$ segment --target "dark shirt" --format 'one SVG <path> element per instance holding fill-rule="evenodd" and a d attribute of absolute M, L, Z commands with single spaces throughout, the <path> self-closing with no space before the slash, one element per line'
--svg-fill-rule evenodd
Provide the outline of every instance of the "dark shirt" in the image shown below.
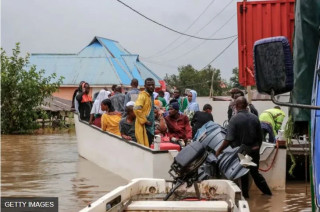
<path fill-rule="evenodd" d="M 237 113 L 236 110 L 235 105 L 235 101 L 233 101 L 235 100 L 231 101 L 228 107 L 228 120 L 229 122 L 231 118 Z M 255 108 L 253 104 L 248 104 L 247 110 L 253 114 L 257 116 L 258 116 L 258 112 L 256 108 Z"/>
<path fill-rule="evenodd" d="M 125 118 L 121 119 L 120 124 L 119 122 L 120 133 L 131 137 L 133 141 L 135 141 L 136 143 L 135 132 L 135 121 L 131 122 L 133 123 L 128 123 L 127 120 L 126 116 Z"/>
<path fill-rule="evenodd" d="M 126 106 L 126 105 L 129 101 L 133 101 L 135 102 L 137 98 L 139 93 L 140 93 L 140 90 L 137 88 L 132 88 L 132 90 L 126 93 L 128 94 L 125 95 L 124 106 L 125 108 Z"/>
<path fill-rule="evenodd" d="M 79 108 L 78 108 L 80 116 L 80 119 L 85 121 L 89 122 L 90 118 L 90 114 L 92 107 L 92 103 L 91 101 L 83 102 L 82 103 L 82 99 L 85 94 L 86 93 L 80 92 L 79 93 L 76 97 L 76 99 L 79 103 Z"/>
<path fill-rule="evenodd" d="M 262 140 L 261 129 L 260 122 L 257 116 L 251 113 L 246 110 L 241 110 L 243 111 L 240 111 L 234 116 L 230 119 L 229 124 L 227 128 L 227 134 L 225 138 L 225 140 L 226 140 L 231 142 L 231 146 L 239 146 L 242 144 L 244 144 L 251 147 L 257 146 L 261 146 Z"/>
<path fill-rule="evenodd" d="M 190 126 L 188 117 L 185 115 L 179 114 L 179 117 L 176 119 L 169 116 L 166 116 L 165 119 L 167 126 L 168 130 L 168 134 L 169 138 L 175 137 L 176 138 L 185 140 L 193 138 L 192 137 L 192 131 L 191 126 Z"/>
<path fill-rule="evenodd" d="M 112 105 L 116 111 L 123 113 L 124 113 L 125 109 L 124 111 L 124 105 L 125 95 L 121 93 L 116 93 L 115 95 L 110 98 Z"/>
<path fill-rule="evenodd" d="M 192 130 L 192 136 L 194 137 L 197 132 L 198 128 L 199 129 L 205 124 L 209 121 L 214 121 L 213 118 L 212 114 L 206 113 L 208 112 L 200 111 L 195 112 L 195 113 L 191 122 Z"/>

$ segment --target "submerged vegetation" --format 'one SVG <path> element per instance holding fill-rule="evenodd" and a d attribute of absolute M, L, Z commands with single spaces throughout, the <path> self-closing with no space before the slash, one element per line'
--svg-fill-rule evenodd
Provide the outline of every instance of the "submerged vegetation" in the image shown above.
<path fill-rule="evenodd" d="M 47 114 L 40 107 L 43 103 L 45 98 L 48 97 L 57 90 L 62 82 L 63 76 L 56 80 L 56 75 L 52 74 L 47 77 L 44 76 L 45 70 L 37 71 L 36 66 L 30 65 L 29 61 L 30 55 L 28 54 L 24 57 L 20 57 L 20 47 L 18 42 L 13 50 L 12 56 L 8 56 L 5 51 L 1 48 L 1 125 L 1 133 L 6 134 L 29 133 L 38 128 L 37 118 L 46 118 Z"/>

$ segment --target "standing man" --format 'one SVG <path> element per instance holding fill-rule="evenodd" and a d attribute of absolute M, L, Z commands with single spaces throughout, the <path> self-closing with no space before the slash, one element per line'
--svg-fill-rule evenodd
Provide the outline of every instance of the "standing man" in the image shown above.
<path fill-rule="evenodd" d="M 235 104 L 237 98 L 241 96 L 245 97 L 244 96 L 244 92 L 237 88 L 234 88 L 229 91 L 231 95 L 232 100 L 231 101 L 228 107 L 228 121 L 230 121 L 230 120 L 237 112 Z M 248 104 L 247 109 L 248 111 L 257 116 L 258 116 L 258 112 L 254 106 L 253 104 Z"/>
<path fill-rule="evenodd" d="M 199 129 L 205 124 L 209 121 L 215 121 L 213 120 L 212 111 L 212 106 L 209 104 L 205 104 L 203 108 L 203 111 L 199 111 L 195 112 L 195 113 L 191 122 L 192 130 L 192 135 L 194 139 L 195 134 L 196 134 L 198 129 Z"/>
<path fill-rule="evenodd" d="M 223 143 L 216 152 L 217 158 L 225 148 L 230 145 L 234 147 L 240 146 L 239 152 L 245 155 L 247 154 L 252 157 L 252 161 L 258 165 L 254 167 L 252 166 L 248 169 L 250 169 L 250 173 L 256 185 L 263 193 L 268 195 L 272 195 L 272 194 L 263 176 L 258 171 L 259 167 L 259 163 L 260 157 L 259 150 L 262 143 L 261 129 L 259 120 L 257 116 L 247 111 L 248 104 L 245 97 L 241 96 L 236 99 L 235 105 L 238 112 L 235 116 L 232 117 L 227 128 L 227 134 Z M 246 198 L 249 198 L 249 192 L 248 194 L 249 184 L 248 174 L 241 178 L 241 184 L 243 196 Z"/>
<path fill-rule="evenodd" d="M 180 97 L 180 91 L 176 89 L 175 91 L 174 89 L 174 99 L 176 99 L 177 100 L 179 104 L 179 109 L 181 113 L 182 111 L 182 114 L 187 107 L 188 105 L 188 99 L 185 97 Z"/>
<path fill-rule="evenodd" d="M 155 83 L 154 79 L 148 77 L 145 81 L 145 90 L 139 93 L 138 98 L 135 103 L 134 108 L 134 113 L 136 114 L 135 131 L 135 135 L 138 143 L 147 147 L 149 147 L 153 141 L 154 137 L 154 119 L 155 121 L 154 114 L 154 103 L 153 94 L 155 87 Z"/>
<path fill-rule="evenodd" d="M 115 93 L 110 99 L 113 106 L 115 110 L 116 111 L 117 111 L 123 114 L 125 110 L 125 106 L 124 103 L 125 99 L 125 95 L 122 92 L 122 88 L 119 84 L 115 89 Z"/>
<path fill-rule="evenodd" d="M 126 106 L 126 104 L 131 101 L 135 102 L 137 98 L 140 91 L 139 92 L 138 85 L 138 80 L 134 78 L 131 81 L 131 85 L 132 89 L 128 92 L 127 93 L 125 96 L 124 105 L 125 108 Z"/>

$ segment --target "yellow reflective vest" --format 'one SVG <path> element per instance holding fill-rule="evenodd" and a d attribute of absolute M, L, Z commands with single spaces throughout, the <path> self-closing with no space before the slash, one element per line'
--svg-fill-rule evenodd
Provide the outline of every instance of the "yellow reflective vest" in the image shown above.
<path fill-rule="evenodd" d="M 281 128 L 283 120 L 284 120 L 285 114 L 281 109 L 274 108 L 263 111 L 260 115 L 259 118 L 259 119 L 261 122 L 270 123 L 273 129 L 274 135 L 277 135 L 278 130 Z"/>

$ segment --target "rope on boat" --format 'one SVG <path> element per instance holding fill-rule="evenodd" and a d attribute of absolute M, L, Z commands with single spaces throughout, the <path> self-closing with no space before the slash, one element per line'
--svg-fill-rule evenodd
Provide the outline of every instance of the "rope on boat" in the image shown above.
<path fill-rule="evenodd" d="M 267 172 L 273 167 L 277 154 L 279 149 L 279 145 L 277 141 L 276 146 L 276 151 L 273 159 L 271 164 L 267 169 L 263 169 L 259 168 L 259 171 L 266 172 Z"/>

